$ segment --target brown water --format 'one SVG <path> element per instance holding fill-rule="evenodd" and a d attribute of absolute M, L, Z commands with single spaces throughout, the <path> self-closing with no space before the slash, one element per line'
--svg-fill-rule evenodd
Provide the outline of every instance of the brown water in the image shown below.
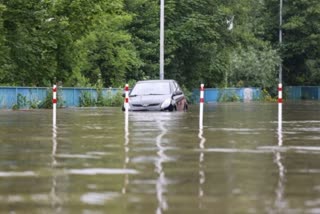
<path fill-rule="evenodd" d="M 203 130 L 199 130 L 198 106 L 192 106 L 188 113 L 174 112 L 131 112 L 126 123 L 124 113 L 118 108 L 66 109 L 58 110 L 57 127 L 52 127 L 52 115 L 50 110 L 21 111 L 0 111 L 0 213 L 81 213 L 85 214 L 120 213 L 282 213 L 320 213 L 320 102 L 284 103 L 282 129 L 278 129 L 277 104 L 246 103 L 214 104 L 205 106 Z"/>

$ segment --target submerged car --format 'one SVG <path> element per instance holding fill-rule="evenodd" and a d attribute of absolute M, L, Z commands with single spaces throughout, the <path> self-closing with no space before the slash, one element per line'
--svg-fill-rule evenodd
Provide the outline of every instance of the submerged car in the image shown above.
<path fill-rule="evenodd" d="M 175 80 L 148 80 L 144 81 L 138 81 L 129 94 L 129 111 L 175 111 L 173 110 L 182 111 L 186 111 L 188 108 L 188 104 L 185 96 L 183 92 L 178 84 Z M 124 106 L 122 109 L 124 110 Z"/>

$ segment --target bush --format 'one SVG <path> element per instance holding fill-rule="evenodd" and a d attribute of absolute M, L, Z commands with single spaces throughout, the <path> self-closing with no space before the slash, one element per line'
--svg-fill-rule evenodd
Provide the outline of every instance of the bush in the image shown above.
<path fill-rule="evenodd" d="M 264 88 L 261 92 L 260 99 L 261 101 L 274 102 L 278 100 L 276 98 L 272 98 L 272 97 L 269 92 L 265 89 Z"/>
<path fill-rule="evenodd" d="M 84 92 L 81 92 L 79 103 L 80 107 L 86 107 L 95 106 L 96 102 L 94 98 L 92 98 L 91 93 L 87 91 L 82 91 Z"/>
<path fill-rule="evenodd" d="M 120 107 L 123 103 L 124 99 L 122 96 L 122 91 L 120 90 L 115 94 L 113 94 L 111 90 L 108 90 L 106 96 L 103 95 L 102 90 L 103 89 L 97 89 L 97 99 L 95 99 L 93 98 L 91 93 L 87 91 L 81 93 L 80 100 L 80 107 L 92 107 L 96 106 L 101 107 L 107 107 L 105 106 L 112 107 Z"/>
<path fill-rule="evenodd" d="M 38 106 L 40 107 L 38 108 L 47 108 L 51 109 L 53 108 L 53 104 L 52 101 L 53 97 L 52 88 L 48 88 L 47 90 L 47 94 L 45 100 L 41 102 Z M 57 107 L 59 108 L 63 107 L 64 102 L 62 96 L 62 91 L 58 89 L 57 92 Z"/>
<path fill-rule="evenodd" d="M 13 105 L 12 109 L 14 110 L 18 110 L 24 108 L 28 107 L 27 106 L 27 101 L 26 96 L 21 95 L 23 94 L 18 93 L 17 98 L 17 103 L 14 105 Z"/>
<path fill-rule="evenodd" d="M 218 102 L 236 102 L 240 101 L 240 97 L 236 94 L 237 93 L 233 91 L 229 92 L 231 91 L 220 90 L 219 93 L 218 98 Z"/>

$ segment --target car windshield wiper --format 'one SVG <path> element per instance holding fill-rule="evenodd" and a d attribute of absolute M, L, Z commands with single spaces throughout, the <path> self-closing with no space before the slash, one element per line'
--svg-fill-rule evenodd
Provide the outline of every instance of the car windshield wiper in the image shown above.
<path fill-rule="evenodd" d="M 151 93 L 149 94 L 146 95 L 165 95 L 163 94 Z"/>
<path fill-rule="evenodd" d="M 138 94 L 140 95 L 136 94 L 129 95 L 129 97 L 143 96 L 147 96 L 160 95 L 166 95 L 164 94 L 151 93 L 149 94 Z"/>

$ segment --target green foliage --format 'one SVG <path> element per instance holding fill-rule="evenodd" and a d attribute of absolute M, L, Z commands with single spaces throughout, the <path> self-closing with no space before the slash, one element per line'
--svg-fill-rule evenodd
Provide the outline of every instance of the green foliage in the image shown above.
<path fill-rule="evenodd" d="M 189 90 L 188 89 L 188 88 L 184 86 L 186 85 L 182 85 L 181 87 L 182 91 L 183 91 L 188 103 L 194 103 L 194 100 L 192 98 L 193 93 Z"/>
<path fill-rule="evenodd" d="M 266 89 L 264 89 L 261 91 L 260 100 L 263 101 L 272 102 L 276 102 L 277 100 L 277 98 L 273 98 L 270 94 Z"/>
<path fill-rule="evenodd" d="M 27 100 L 26 96 L 21 95 L 23 94 L 18 93 L 17 98 L 17 103 L 13 105 L 12 109 L 15 110 L 23 109 L 27 107 Z"/>
<path fill-rule="evenodd" d="M 101 91 L 97 91 L 98 97 L 97 95 L 97 99 L 94 99 L 89 91 L 85 91 L 81 93 L 80 100 L 80 107 L 92 107 L 96 106 L 101 107 L 107 106 L 112 107 L 118 107 L 122 105 L 123 103 L 123 99 L 121 90 L 120 90 L 115 94 L 113 94 L 111 90 L 107 90 L 107 92 L 105 96 L 103 94 L 101 88 Z"/>
<path fill-rule="evenodd" d="M 141 61 L 141 65 L 135 70 L 126 73 L 126 79 L 133 79 L 137 80 L 148 79 L 154 79 L 159 78 L 159 9 L 159 1 L 141 0 L 125 0 L 125 8 L 128 13 L 132 14 L 132 20 L 128 26 L 128 32 L 132 35 L 131 40 L 137 51 L 137 55 Z M 166 52 L 168 49 L 168 44 L 166 44 Z M 166 6 L 168 3 L 166 1 Z"/>
<path fill-rule="evenodd" d="M 320 84 L 319 73 L 320 43 L 320 25 L 319 21 L 320 17 L 320 1 L 316 0 L 292 0 L 288 1 L 284 1 L 283 18 L 283 44 L 280 48 L 283 61 L 284 73 L 284 80 L 291 85 L 316 85 Z M 276 15 L 279 11 L 276 6 L 278 2 L 277 0 L 266 1 L 266 6 L 270 13 L 267 32 L 268 38 L 272 43 L 277 44 L 278 40 L 277 29 L 278 19 Z"/>
<path fill-rule="evenodd" d="M 237 95 L 235 91 L 231 90 L 221 89 L 223 90 L 219 90 L 218 98 L 218 102 L 236 102 L 240 101 L 240 97 Z"/>
<path fill-rule="evenodd" d="M 107 106 L 118 107 L 122 105 L 124 101 L 124 99 L 123 99 L 121 91 L 119 91 L 114 95 L 111 94 L 111 91 L 108 91 L 107 94 L 106 98 L 103 99 L 103 105 L 101 106 Z"/>
<path fill-rule="evenodd" d="M 55 76 L 67 86 L 96 86 L 101 79 L 101 87 L 121 87 L 130 80 L 155 79 L 159 78 L 159 1 L 141 0 L 101 0 L 97 1 L 81 0 L 42 0 L 3 0 L 0 4 L 0 85 L 43 86 L 49 86 Z M 279 0 L 262 1 L 252 0 L 208 0 L 204 1 L 194 0 L 165 0 L 165 79 L 175 79 L 190 89 L 197 88 L 202 81 L 208 87 L 255 86 L 266 88 L 276 88 L 277 68 L 281 58 L 283 63 L 284 81 L 288 84 L 313 85 L 320 84 L 320 21 L 320 2 L 316 0 L 296 0 L 284 1 L 283 20 L 283 44 L 279 46 L 278 32 L 279 28 Z M 102 105 L 103 100 L 98 93 L 98 105 Z"/>
<path fill-rule="evenodd" d="M 27 97 L 22 95 L 23 94 L 18 93 L 17 98 L 17 103 L 12 106 L 13 111 L 14 110 L 27 109 L 36 109 L 40 107 L 41 101 L 40 101 L 36 99 L 27 100 Z M 0 102 L 1 104 L 1 100 L 0 98 Z"/>
<path fill-rule="evenodd" d="M 166 72 L 165 76 L 182 82 L 190 89 L 198 86 L 200 82 L 205 82 L 208 87 L 213 86 L 217 86 L 223 79 L 223 74 L 226 67 L 226 53 L 224 50 L 227 45 L 228 38 L 225 19 L 226 17 L 219 7 L 223 4 L 216 1 L 187 1 L 189 0 L 177 1 L 170 0 L 166 1 L 167 7 L 167 16 L 168 24 L 166 34 L 167 41 L 166 50 Z"/>
<path fill-rule="evenodd" d="M 87 91 L 83 91 L 83 93 L 82 91 L 79 99 L 80 107 L 90 107 L 95 106 L 96 102 L 94 98 L 92 98 L 91 93 Z"/>
<path fill-rule="evenodd" d="M 28 101 L 27 101 L 29 108 L 34 109 L 38 109 L 40 107 L 41 101 L 37 99 L 32 99 Z"/>
<path fill-rule="evenodd" d="M 229 84 L 232 86 L 250 87 L 255 87 L 272 88 L 277 82 L 276 78 L 277 74 L 276 69 L 278 65 L 280 60 L 279 56 L 276 51 L 265 45 L 263 48 L 258 49 L 254 47 L 250 46 L 246 48 L 239 48 L 233 52 L 231 56 L 230 65 Z"/>
<path fill-rule="evenodd" d="M 45 100 L 42 101 L 38 106 L 39 108 L 43 108 L 52 109 L 53 107 L 53 102 L 52 104 L 53 98 L 52 88 L 48 88 L 47 90 L 47 94 Z M 64 101 L 62 97 L 62 94 L 61 89 L 60 91 L 58 87 L 57 94 L 57 108 L 62 108 L 64 105 Z"/>

